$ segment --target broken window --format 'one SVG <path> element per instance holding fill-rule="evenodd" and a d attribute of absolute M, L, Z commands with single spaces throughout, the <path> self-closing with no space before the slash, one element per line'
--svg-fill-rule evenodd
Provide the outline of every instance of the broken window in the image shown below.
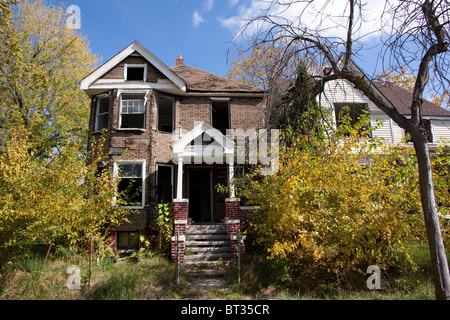
<path fill-rule="evenodd" d="M 116 176 L 119 178 L 118 191 L 121 196 L 122 201 L 123 201 L 122 205 L 129 207 L 141 208 L 144 207 L 144 198 L 145 194 L 144 175 L 145 170 L 144 166 L 145 162 L 143 161 L 137 161 L 133 162 L 122 162 L 116 163 Z"/>
<path fill-rule="evenodd" d="M 174 111 L 174 99 L 170 97 L 161 96 L 159 97 L 158 110 L 158 131 L 173 133 Z"/>
<path fill-rule="evenodd" d="M 96 114 L 95 131 L 98 132 L 109 129 L 108 128 L 109 110 L 110 101 L 109 96 L 102 96 L 97 98 Z"/>
<path fill-rule="evenodd" d="M 229 99 L 211 99 L 211 110 L 212 126 L 222 132 L 225 136 L 227 129 L 230 129 L 230 120 L 229 103 Z"/>
<path fill-rule="evenodd" d="M 143 65 L 125 65 L 125 77 L 126 81 L 146 81 L 146 78 L 147 68 L 145 64 Z"/>
<path fill-rule="evenodd" d="M 156 199 L 157 203 L 172 203 L 173 195 L 173 166 L 165 165 L 157 165 L 157 184 Z"/>
<path fill-rule="evenodd" d="M 117 249 L 120 250 L 138 250 L 139 248 L 139 232 L 117 232 L 117 240 L 116 238 L 117 244 Z"/>
<path fill-rule="evenodd" d="M 120 123 L 120 129 L 145 129 L 145 118 L 146 106 L 145 94 L 123 94 L 121 98 Z"/>

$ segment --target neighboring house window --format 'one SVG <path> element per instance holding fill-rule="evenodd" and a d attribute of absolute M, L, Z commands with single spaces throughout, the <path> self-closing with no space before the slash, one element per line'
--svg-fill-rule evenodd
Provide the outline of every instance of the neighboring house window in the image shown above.
<path fill-rule="evenodd" d="M 170 97 L 160 96 L 158 106 L 158 131 L 167 132 L 172 133 L 174 126 L 174 99 Z"/>
<path fill-rule="evenodd" d="M 96 115 L 95 128 L 95 132 L 99 132 L 103 130 L 107 130 L 108 129 L 109 109 L 110 104 L 110 100 L 109 96 L 105 95 L 104 95 L 97 97 Z"/>
<path fill-rule="evenodd" d="M 146 81 L 147 73 L 147 65 L 145 64 L 125 64 L 125 80 L 128 81 Z"/>
<path fill-rule="evenodd" d="M 230 128 L 230 116 L 229 103 L 229 99 L 217 99 L 211 98 L 211 116 L 212 126 L 222 132 L 222 134 L 226 135 L 226 130 Z"/>
<path fill-rule="evenodd" d="M 334 104 L 336 123 L 338 127 L 342 122 L 342 119 L 344 108 L 348 107 L 348 116 L 350 119 L 350 125 L 354 125 L 358 123 L 361 117 L 364 113 L 369 111 L 368 106 L 366 103 L 334 103 Z M 364 129 L 366 129 L 370 128 L 370 120 L 367 124 Z"/>
<path fill-rule="evenodd" d="M 123 205 L 127 207 L 136 208 L 143 208 L 145 205 L 145 160 L 141 160 L 137 161 L 119 161 L 115 162 L 115 176 L 120 179 L 118 186 L 118 191 L 121 195 L 123 201 L 124 201 Z"/>
<path fill-rule="evenodd" d="M 145 129 L 145 123 L 146 103 L 145 94 L 127 93 L 121 95 L 120 121 L 119 126 L 122 129 Z"/>
<path fill-rule="evenodd" d="M 169 165 L 157 165 L 157 182 L 156 199 L 157 203 L 172 203 L 173 197 L 173 166 Z"/>
<path fill-rule="evenodd" d="M 119 250 L 138 250 L 139 248 L 139 232 L 117 232 L 116 238 L 117 248 Z"/>

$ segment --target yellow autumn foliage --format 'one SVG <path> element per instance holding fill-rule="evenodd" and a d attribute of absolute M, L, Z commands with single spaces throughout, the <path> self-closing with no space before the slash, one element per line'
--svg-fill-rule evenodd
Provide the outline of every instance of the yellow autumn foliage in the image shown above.
<path fill-rule="evenodd" d="M 81 151 L 83 147 L 73 141 L 61 146 L 59 153 L 43 161 L 37 160 L 30 150 L 28 143 L 28 133 L 16 134 L 8 146 L 7 152 L 0 154 L 0 272 L 2 265 L 34 244 L 70 245 L 87 243 L 91 235 L 98 239 L 105 239 L 105 234 L 108 229 L 126 221 L 126 216 L 131 212 L 115 205 L 113 200 L 116 195 L 116 187 L 110 180 L 108 172 L 98 173 L 98 164 L 101 158 L 88 164 L 86 156 Z"/>
<path fill-rule="evenodd" d="M 414 267 L 414 261 L 406 245 L 412 241 L 425 239 L 423 218 L 419 192 L 416 160 L 413 148 L 404 148 L 383 144 L 380 140 L 367 138 L 358 131 L 352 129 L 344 135 L 336 133 L 327 143 L 317 141 L 304 137 L 298 137 L 296 144 L 281 152 L 279 170 L 276 175 L 247 181 L 243 193 L 251 204 L 256 206 L 256 211 L 252 217 L 249 233 L 258 245 L 264 248 L 268 258 L 290 274 L 312 274 L 323 271 L 338 273 L 345 270 L 363 270 L 373 264 L 382 268 L 399 267 Z M 444 184 L 438 189 L 447 191 L 437 194 L 448 209 L 448 181 L 439 180 Z"/>

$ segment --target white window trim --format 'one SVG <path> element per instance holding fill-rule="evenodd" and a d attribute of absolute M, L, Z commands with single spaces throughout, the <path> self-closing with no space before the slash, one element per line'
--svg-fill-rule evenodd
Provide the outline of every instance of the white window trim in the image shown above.
<path fill-rule="evenodd" d="M 146 131 L 146 126 L 147 126 L 146 122 L 147 114 L 147 104 L 148 98 L 147 98 L 149 91 L 150 90 L 120 90 L 118 91 L 119 103 L 119 110 L 118 129 L 116 130 L 132 130 L 136 131 L 137 130 L 142 131 Z M 144 94 L 144 128 L 121 128 L 122 124 L 122 95 L 124 94 Z"/>
<path fill-rule="evenodd" d="M 146 184 L 146 160 L 116 160 L 115 162 L 114 160 L 113 171 L 113 175 L 115 180 L 117 176 L 118 178 L 119 170 L 119 165 L 126 164 L 141 164 L 142 166 L 142 202 L 141 200 L 142 205 L 140 206 L 120 206 L 124 208 L 135 209 L 144 209 L 145 207 Z M 118 197 L 114 197 L 114 202 L 116 202 L 117 198 Z"/>
<path fill-rule="evenodd" d="M 176 104 L 176 99 L 173 97 L 166 95 L 161 95 L 159 96 L 158 96 L 157 115 L 156 128 L 158 132 L 167 133 L 169 132 L 165 131 L 160 131 L 159 128 L 159 117 L 160 103 L 160 99 L 162 98 L 171 99 L 172 101 L 172 131 L 176 130 L 175 129 Z"/>
<path fill-rule="evenodd" d="M 128 68 L 144 68 L 143 82 L 146 82 L 147 80 L 147 64 L 125 64 L 124 67 L 124 80 L 127 81 L 142 81 L 140 80 L 128 80 L 127 78 L 128 72 Z"/>
<path fill-rule="evenodd" d="M 98 127 L 98 119 L 100 115 L 99 113 L 100 109 L 100 100 L 109 97 L 109 94 L 103 94 L 96 96 L 96 106 L 95 117 L 94 132 L 101 132 Z M 108 118 L 109 117 L 110 107 L 109 105 L 108 112 L 106 113 L 101 114 L 101 115 L 108 114 Z M 109 125 L 109 120 L 108 122 L 108 127 Z M 107 129 L 108 131 L 108 128 Z"/>

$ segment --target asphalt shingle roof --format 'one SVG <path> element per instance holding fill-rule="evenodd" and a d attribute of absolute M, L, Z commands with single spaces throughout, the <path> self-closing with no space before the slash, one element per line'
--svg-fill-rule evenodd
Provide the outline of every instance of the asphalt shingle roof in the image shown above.
<path fill-rule="evenodd" d="M 411 109 L 410 109 L 413 98 L 413 94 L 407 90 L 391 83 L 387 82 L 379 82 L 373 81 L 374 85 L 378 88 L 387 99 L 389 99 L 399 112 L 403 115 L 411 115 Z M 450 116 L 450 111 L 444 109 L 425 99 L 424 98 L 422 108 L 422 116 Z"/>
<path fill-rule="evenodd" d="M 263 94 L 264 90 L 233 80 L 214 74 L 204 71 L 184 64 L 176 66 L 170 68 L 174 73 L 186 83 L 188 92 L 222 92 L 245 93 L 252 93 Z"/>

